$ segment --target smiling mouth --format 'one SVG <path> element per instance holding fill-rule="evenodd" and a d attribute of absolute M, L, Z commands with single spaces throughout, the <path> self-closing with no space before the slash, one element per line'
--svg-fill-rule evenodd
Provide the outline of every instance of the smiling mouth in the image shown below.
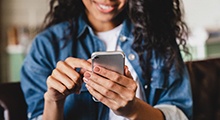
<path fill-rule="evenodd" d="M 99 7 L 104 10 L 115 9 L 113 7 L 108 5 L 98 4 Z"/>
<path fill-rule="evenodd" d="M 112 12 L 115 8 L 115 6 L 111 5 L 103 4 L 95 2 L 96 5 L 99 11 L 103 13 L 108 13 Z"/>

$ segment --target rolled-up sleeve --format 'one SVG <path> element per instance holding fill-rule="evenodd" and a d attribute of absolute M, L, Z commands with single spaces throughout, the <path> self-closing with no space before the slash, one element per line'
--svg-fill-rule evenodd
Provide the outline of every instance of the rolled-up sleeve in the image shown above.
<path fill-rule="evenodd" d="M 162 105 L 157 105 L 153 107 L 156 108 L 163 112 L 164 115 L 166 120 L 188 120 L 188 118 L 186 116 L 180 109 L 173 105 L 169 105 L 165 104 L 164 105 L 160 104 Z"/>
<path fill-rule="evenodd" d="M 150 97 L 148 102 L 153 106 L 168 105 L 173 106 L 171 107 L 159 107 L 166 117 L 171 115 L 172 117 L 175 112 L 180 113 L 176 116 L 181 115 L 181 112 L 188 118 L 186 119 L 192 119 L 192 108 L 193 104 L 192 97 L 190 81 L 187 69 L 184 67 L 181 73 L 177 71 L 175 66 L 173 66 L 168 73 L 163 71 L 165 70 L 161 68 L 155 69 L 152 75 L 151 89 L 150 96 L 154 96 L 155 97 Z M 169 120 L 171 119 L 166 119 Z"/>
<path fill-rule="evenodd" d="M 44 103 L 44 93 L 45 93 L 47 89 L 46 82 L 47 77 L 51 74 L 52 68 L 51 62 L 50 64 L 48 58 L 48 57 L 45 51 L 47 51 L 45 47 L 46 47 L 44 42 L 47 42 L 43 40 L 40 40 L 43 38 L 39 37 L 35 37 L 37 38 L 33 41 L 32 46 L 23 63 L 21 70 L 21 87 L 25 97 L 26 102 L 28 106 L 28 108 L 27 115 L 29 119 L 32 119 L 42 114 L 43 113 Z"/>

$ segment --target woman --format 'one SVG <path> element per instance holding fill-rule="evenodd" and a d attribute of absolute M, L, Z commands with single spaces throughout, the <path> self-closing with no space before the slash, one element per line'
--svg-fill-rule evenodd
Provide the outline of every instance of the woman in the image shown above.
<path fill-rule="evenodd" d="M 79 0 L 50 0 L 50 10 L 45 19 L 46 26 L 42 32 L 38 34 L 33 42 L 32 47 L 24 62 L 21 72 L 21 84 L 28 106 L 28 115 L 29 119 L 59 120 L 65 119 L 72 120 L 103 120 L 107 119 L 114 120 L 134 119 L 141 120 L 161 120 L 165 119 L 169 120 L 190 119 L 192 116 L 192 100 L 189 79 L 180 54 L 179 45 L 186 51 L 184 35 L 185 36 L 187 32 L 186 26 L 182 19 L 182 13 L 180 7 L 180 1 L 176 0 Z M 90 55 L 96 51 L 123 51 L 126 56 L 126 61 L 125 74 L 121 75 L 115 72 L 99 66 L 95 67 L 92 72 L 91 68 Z M 92 95 L 100 102 L 94 102 Z"/>

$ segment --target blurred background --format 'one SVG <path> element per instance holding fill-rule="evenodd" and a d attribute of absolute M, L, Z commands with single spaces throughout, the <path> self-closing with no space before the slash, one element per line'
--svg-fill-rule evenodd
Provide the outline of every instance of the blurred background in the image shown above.
<path fill-rule="evenodd" d="M 21 65 L 26 53 L 28 50 L 28 46 L 32 40 L 37 31 L 43 21 L 45 15 L 49 9 L 48 4 L 49 6 L 49 0 L 0 0 L 0 82 L 12 82 L 19 81 L 20 77 L 19 74 Z"/>
<path fill-rule="evenodd" d="M 48 11 L 49 0 L 0 0 L 0 82 L 14 82 L 19 81 L 20 77 L 19 72 L 20 72 L 20 68 L 26 53 L 28 52 L 29 46 L 33 38 L 36 34 L 38 29 L 43 21 L 44 17 Z M 220 57 L 220 12 L 220 0 L 183 0 L 185 11 L 185 19 L 190 29 L 190 33 L 188 45 L 190 49 L 192 56 L 187 58 L 183 53 L 184 61 L 195 60 L 199 60 Z"/>

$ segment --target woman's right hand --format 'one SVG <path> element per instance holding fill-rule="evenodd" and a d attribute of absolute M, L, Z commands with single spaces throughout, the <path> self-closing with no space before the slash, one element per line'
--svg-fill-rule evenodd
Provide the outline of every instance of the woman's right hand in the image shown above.
<path fill-rule="evenodd" d="M 53 71 L 51 75 L 47 78 L 47 91 L 44 96 L 45 100 L 54 101 L 54 102 L 63 101 L 69 94 L 74 93 L 79 94 L 81 87 L 82 83 L 81 74 L 84 74 L 76 71 L 76 68 L 78 68 L 91 71 L 91 63 L 88 61 L 81 59 L 70 57 L 64 61 L 60 61 L 58 62 L 56 67 Z"/>

